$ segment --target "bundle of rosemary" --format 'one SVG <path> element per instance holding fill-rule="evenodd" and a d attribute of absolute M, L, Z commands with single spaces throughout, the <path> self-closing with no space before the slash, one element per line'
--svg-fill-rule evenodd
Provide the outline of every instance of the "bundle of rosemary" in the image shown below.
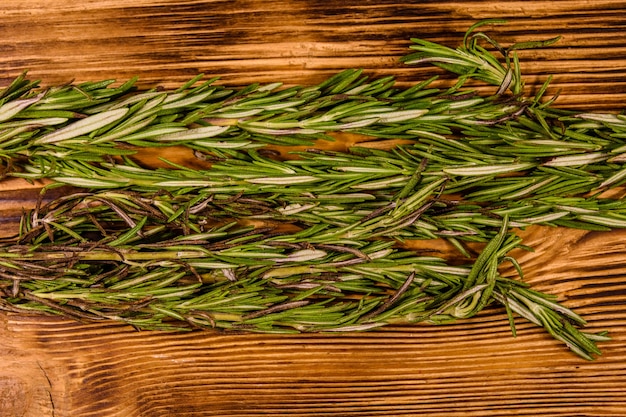
<path fill-rule="evenodd" d="M 623 200 L 603 197 L 603 192 L 626 182 L 623 154 L 626 150 L 626 117 L 611 114 L 577 113 L 554 107 L 554 100 L 542 100 L 548 84 L 531 97 L 525 95 L 516 49 L 550 45 L 553 41 L 518 44 L 505 48 L 477 29 L 487 20 L 471 27 L 457 50 L 415 38 L 414 52 L 403 59 L 408 64 L 430 62 L 460 76 L 450 89 L 431 88 L 435 77 L 403 90 L 395 87 L 391 77 L 370 81 L 359 70 L 347 70 L 316 86 L 281 89 L 279 83 L 231 90 L 196 78 L 175 91 L 134 91 L 134 79 L 115 88 L 111 80 L 40 90 L 22 75 L 0 93 L 0 150 L 3 176 L 53 180 L 49 187 L 69 184 L 82 190 L 38 206 L 23 216 L 18 236 L 0 241 L 0 308 L 12 311 L 40 311 L 89 320 L 112 319 L 151 329 L 217 328 L 267 332 L 368 330 L 390 323 L 444 322 L 475 315 L 493 301 L 505 307 L 514 333 L 514 313 L 540 326 L 587 360 L 600 353 L 595 343 L 608 337 L 581 331 L 585 320 L 550 297 L 500 273 L 502 262 L 510 262 L 521 272 L 510 251 L 524 247 L 514 230 L 536 224 L 602 230 L 626 227 Z M 167 163 L 158 169 L 141 163 L 144 150 L 173 147 L 189 151 L 193 164 Z M 427 239 L 446 239 L 457 248 L 463 261 L 433 257 L 410 243 Z M 357 134 L 360 141 L 349 147 L 332 143 L 336 131 Z M 466 86 L 470 79 L 498 87 L 490 96 Z M 480 46 L 478 40 L 488 40 L 495 52 Z M 470 246 L 476 244 L 483 246 L 476 256 Z"/>

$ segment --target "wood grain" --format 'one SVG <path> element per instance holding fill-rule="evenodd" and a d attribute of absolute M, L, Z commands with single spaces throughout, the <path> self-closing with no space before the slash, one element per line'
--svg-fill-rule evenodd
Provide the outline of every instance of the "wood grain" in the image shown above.
<path fill-rule="evenodd" d="M 7 0 L 0 5 L 0 33 L 5 41 L 0 44 L 0 68 L 5 81 L 27 69 L 45 85 L 77 81 L 114 78 L 120 80 L 140 75 L 143 86 L 176 86 L 200 72 L 221 77 L 224 84 L 243 85 L 250 83 L 283 81 L 286 85 L 315 83 L 342 69 L 361 66 L 374 76 L 395 75 L 402 82 L 413 82 L 432 72 L 431 68 L 406 68 L 397 59 L 407 53 L 411 37 L 425 38 L 455 47 L 459 44 L 466 29 L 477 20 L 487 18 L 507 18 L 510 24 L 489 29 L 503 44 L 562 36 L 562 40 L 552 48 L 521 53 L 528 84 L 542 83 L 548 74 L 554 75 L 553 90 L 562 89 L 561 104 L 573 107 L 594 104 L 595 108 L 622 109 L 626 95 L 626 69 L 623 62 L 626 51 L 624 1 L 479 1 L 365 2 L 356 0 L 338 1 L 167 1 L 133 0 L 127 1 L 93 0 L 80 2 L 21 0 Z"/>
<path fill-rule="evenodd" d="M 588 318 L 590 331 L 609 330 L 614 340 L 602 344 L 603 355 L 593 363 L 580 360 L 538 329 L 519 319 L 517 339 L 511 336 L 503 311 L 490 307 L 477 318 L 446 326 L 391 327 L 377 332 L 355 334 L 280 336 L 198 332 L 179 334 L 138 331 L 109 322 L 85 324 L 59 318 L 0 313 L 0 417 L 179 416 L 626 416 L 626 231 L 594 233 L 533 227 L 523 235 L 535 253 L 517 253 L 529 283 L 556 296 Z M 110 78 L 121 80 L 137 75 L 141 86 L 174 87 L 200 72 L 221 77 L 221 83 L 240 86 L 255 82 L 283 81 L 286 85 L 315 83 L 344 68 L 360 67 L 373 76 L 394 75 L 404 85 L 433 74 L 432 68 L 406 68 L 398 62 L 414 36 L 457 46 L 468 26 L 482 18 L 507 18 L 510 24 L 487 29 L 504 43 L 564 36 L 554 48 L 520 53 L 528 89 L 536 89 L 552 73 L 551 93 L 561 89 L 558 105 L 589 110 L 623 111 L 626 94 L 626 1 L 427 1 L 417 2 L 331 1 L 87 0 L 80 2 L 32 0 L 4 0 L 0 6 L 0 85 L 27 69 L 45 85 Z M 14 234 L 21 208 L 34 204 L 40 184 L 0 182 L 0 235 Z"/>

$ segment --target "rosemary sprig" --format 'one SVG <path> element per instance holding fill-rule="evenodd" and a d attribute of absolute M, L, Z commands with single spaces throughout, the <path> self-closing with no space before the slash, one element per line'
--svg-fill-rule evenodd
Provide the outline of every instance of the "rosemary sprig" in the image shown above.
<path fill-rule="evenodd" d="M 168 190 L 180 201 L 198 201 L 212 197 L 212 205 L 238 216 L 288 221 L 327 222 L 345 227 L 365 220 L 382 209 L 392 212 L 396 221 L 416 212 L 420 203 L 431 199 L 433 204 L 421 217 L 419 234 L 426 239 L 454 233 L 463 238 L 474 239 L 491 238 L 507 214 L 513 227 L 525 227 L 535 224 L 545 224 L 584 228 L 625 227 L 623 204 L 620 200 L 570 196 L 574 192 L 599 192 L 601 183 L 606 182 L 600 164 L 597 175 L 580 169 L 539 167 L 536 171 L 518 171 L 516 164 L 479 165 L 463 168 L 449 168 L 435 155 L 415 151 L 416 146 L 398 147 L 391 151 L 361 149 L 351 154 L 310 151 L 299 153 L 300 159 L 280 161 L 251 150 L 244 156 L 214 163 L 210 169 L 202 170 L 184 168 L 151 170 L 132 164 L 83 165 L 60 162 L 54 167 L 60 176 L 53 179 L 81 187 L 102 188 L 130 187 L 148 194 Z M 469 152 L 451 154 L 448 161 L 456 154 L 458 159 L 468 159 Z M 462 198 L 450 195 L 462 191 L 466 193 Z M 482 175 L 474 174 L 478 169 L 487 171 Z M 71 176 L 80 171 L 83 177 Z M 488 156 L 481 154 L 483 163 Z"/>
<path fill-rule="evenodd" d="M 59 182 L 90 188 L 132 187 L 140 189 L 170 188 L 174 187 L 197 188 L 208 186 L 227 187 L 223 178 L 242 179 L 243 183 L 227 182 L 238 193 L 255 181 L 260 181 L 284 190 L 291 187 L 281 187 L 281 183 L 329 185 L 332 179 L 335 190 L 348 187 L 359 189 L 393 186 L 418 173 L 422 181 L 431 181 L 441 177 L 448 178 L 446 188 L 449 193 L 465 193 L 470 200 L 489 202 L 505 199 L 533 198 L 556 195 L 567 196 L 601 192 L 622 184 L 626 175 L 620 159 L 624 149 L 623 139 L 626 122 L 615 116 L 607 126 L 594 122 L 591 132 L 589 122 L 580 123 L 578 117 L 554 118 L 535 109 L 527 109 L 538 122 L 524 115 L 503 124 L 485 126 L 479 125 L 465 132 L 461 138 L 435 135 L 420 138 L 413 144 L 397 146 L 389 150 L 354 149 L 350 152 L 320 155 L 312 152 L 298 153 L 300 160 L 282 161 L 280 157 L 266 157 L 252 149 L 242 151 L 210 152 L 209 157 L 218 161 L 207 171 L 161 170 L 151 175 L 127 157 L 121 162 L 76 161 L 71 158 L 50 159 L 50 155 L 34 157 L 35 164 L 25 166 L 26 172 L 12 174 L 28 178 L 50 177 Z M 560 134 L 555 128 L 545 129 L 548 122 L 558 125 L 563 120 L 577 120 Z M 370 184 L 347 181 L 360 174 L 371 176 Z"/>
<path fill-rule="evenodd" d="M 411 40 L 415 43 L 409 48 L 419 51 L 402 58 L 403 62 L 410 64 L 431 63 L 453 73 L 460 75 L 459 84 L 470 78 L 500 87 L 497 93 L 501 94 L 509 90 L 516 95 L 522 93 L 524 85 L 518 60 L 515 51 L 525 49 L 540 48 L 549 46 L 559 41 L 560 37 L 556 37 L 548 40 L 516 43 L 506 48 L 490 36 L 482 32 L 476 32 L 476 29 L 489 24 L 504 24 L 506 20 L 494 19 L 487 19 L 477 22 L 468 29 L 461 45 L 455 49 L 417 38 Z M 480 41 L 485 41 L 502 55 L 504 62 L 500 61 L 491 53 L 481 45 Z"/>
<path fill-rule="evenodd" d="M 332 132 L 354 132 L 382 138 L 411 137 L 417 132 L 425 134 L 447 133 L 455 125 L 502 118 L 516 109 L 516 102 L 493 102 L 492 98 L 427 88 L 433 78 L 406 90 L 393 89 L 394 79 L 386 78 L 370 82 L 357 70 L 347 70 L 314 87 L 297 87 L 281 90 L 279 82 L 265 86 L 253 85 L 236 91 L 213 85 L 215 78 L 195 86 L 198 76 L 176 91 L 168 92 L 155 90 L 128 94 L 136 80 L 132 80 L 116 88 L 110 88 L 110 81 L 52 88 L 40 93 L 36 89 L 37 83 L 28 81 L 21 77 L 5 90 L 5 103 L 0 105 L 1 156 L 7 161 L 5 170 L 15 169 L 22 165 L 37 165 L 40 159 L 102 161 L 105 156 L 132 154 L 128 146 L 147 147 L 180 145 L 202 150 L 249 149 L 267 144 L 284 145 L 312 145 L 316 139 L 333 139 L 325 134 Z M 421 120 L 426 113 L 429 117 Z"/>
<path fill-rule="evenodd" d="M 600 336 L 586 335 L 573 326 L 562 328 L 542 318 L 546 315 L 566 320 L 576 316 L 563 306 L 548 303 L 550 297 L 536 293 L 530 299 L 523 283 L 500 277 L 498 268 L 512 249 L 519 247 L 520 239 L 509 232 L 508 218 L 504 219 L 500 230 L 471 266 L 452 266 L 442 259 L 397 248 L 395 240 L 381 239 L 379 229 L 394 227 L 385 213 L 371 219 L 379 228 L 339 228 L 333 232 L 327 224 L 297 224 L 294 231 L 282 230 L 279 222 L 272 227 L 244 226 L 235 222 L 216 221 L 213 215 L 187 211 L 184 216 L 172 216 L 172 200 L 155 196 L 152 201 L 134 193 L 110 191 L 96 194 L 85 193 L 61 198 L 38 208 L 24 219 L 23 234 L 16 240 L 5 240 L 0 246 L 0 289 L 3 293 L 3 308 L 14 310 L 34 310 L 67 315 L 81 319 L 111 319 L 127 322 L 141 328 L 170 329 L 209 327 L 267 332 L 365 330 L 391 323 L 424 321 L 442 323 L 475 315 L 502 293 L 542 305 L 540 312 L 528 318 L 568 343 L 583 357 L 598 353 L 594 342 Z"/>

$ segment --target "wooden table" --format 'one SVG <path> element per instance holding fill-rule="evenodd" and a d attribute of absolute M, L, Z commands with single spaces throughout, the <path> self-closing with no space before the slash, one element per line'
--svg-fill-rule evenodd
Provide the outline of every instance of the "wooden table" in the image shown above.
<path fill-rule="evenodd" d="M 517 338 L 512 337 L 503 311 L 490 307 L 477 318 L 447 326 L 390 327 L 376 332 L 327 336 L 224 335 L 207 331 L 182 334 L 137 331 L 117 323 L 83 324 L 58 318 L 0 313 L 0 417 L 178 416 L 626 416 L 626 232 L 596 233 L 531 227 L 525 234 L 526 242 L 537 250 L 520 257 L 528 282 L 553 294 L 588 318 L 590 331 L 609 330 L 614 340 L 602 344 L 603 356 L 591 363 L 578 358 L 540 330 L 519 320 Z M 550 92 L 560 91 L 559 106 L 590 110 L 623 111 L 626 97 L 626 1 L 440 1 L 406 2 L 347 0 L 338 1 L 96 0 L 4 0 L 0 6 L 0 78 L 3 85 L 26 69 L 44 85 L 112 78 L 123 80 L 138 74 L 141 87 L 175 87 L 200 72 L 221 77 L 221 83 L 238 86 L 254 82 L 282 81 L 287 85 L 316 83 L 343 68 L 361 67 L 374 77 L 394 74 L 403 85 L 425 78 L 433 68 L 405 68 L 397 59 L 408 52 L 410 36 L 457 46 L 468 26 L 483 18 L 508 18 L 510 24 L 487 29 L 505 44 L 564 35 L 555 47 L 521 53 L 527 86 L 535 89 L 551 74 L 555 75 Z M 38 185 L 6 180 L 0 184 L 0 229 L 3 235 L 12 234 L 21 207 L 31 205 Z"/>

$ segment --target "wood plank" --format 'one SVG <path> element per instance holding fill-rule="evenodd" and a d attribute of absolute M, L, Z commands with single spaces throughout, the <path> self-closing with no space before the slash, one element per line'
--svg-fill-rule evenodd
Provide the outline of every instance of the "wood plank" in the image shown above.
<path fill-rule="evenodd" d="M 401 82 L 413 82 L 433 70 L 429 68 L 408 69 L 397 60 L 407 52 L 410 37 L 417 36 L 456 47 L 468 26 L 483 18 L 508 18 L 509 24 L 488 29 L 504 43 L 564 36 L 556 46 L 545 50 L 522 52 L 524 70 L 530 84 L 542 83 L 548 74 L 554 75 L 554 87 L 563 89 L 560 101 L 564 105 L 581 108 L 593 102 L 594 108 L 621 109 L 626 97 L 626 71 L 622 65 L 626 43 L 622 35 L 626 19 L 621 1 L 541 1 L 507 2 L 502 7 L 488 1 L 394 2 L 325 1 L 321 2 L 271 1 L 166 1 L 134 0 L 122 3 L 108 0 L 95 0 L 80 3 L 56 1 L 12 0 L 0 4 L 0 33 L 12 42 L 3 44 L 0 60 L 1 78 L 7 80 L 28 69 L 33 77 L 42 79 L 44 85 L 112 78 L 123 80 L 138 75 L 144 86 L 162 85 L 173 88 L 200 72 L 221 77 L 226 85 L 244 85 L 249 83 L 283 81 L 288 85 L 315 83 L 344 68 L 362 67 L 374 76 L 396 75 Z"/>
<path fill-rule="evenodd" d="M 532 227 L 523 235 L 535 253 L 518 253 L 527 281 L 538 289 L 550 292 L 588 318 L 590 331 L 609 330 L 614 340 L 602 344 L 603 355 L 593 363 L 580 360 L 534 326 L 518 320 L 518 338 L 513 338 L 502 310 L 488 307 L 479 317 L 442 327 L 424 325 L 389 328 L 360 334 L 279 336 L 198 332 L 179 334 L 140 332 L 114 323 L 79 323 L 59 318 L 0 312 L 0 417 L 29 416 L 297 416 L 626 416 L 626 232 L 596 233 Z M 482 18 L 508 18 L 509 25 L 489 27 L 489 32 L 506 44 L 563 35 L 562 40 L 550 49 L 520 52 L 529 90 L 536 90 L 550 74 L 555 75 L 550 92 L 561 91 L 557 104 L 587 110 L 623 111 L 626 92 L 626 2 L 605 0 L 518 1 L 502 2 L 481 1 L 367 2 L 354 0 L 334 1 L 100 0 L 75 1 L 5 0 L 0 5 L 0 85 L 27 69 L 46 86 L 76 81 L 139 76 L 141 87 L 174 87 L 201 72 L 234 86 L 279 81 L 289 84 L 313 84 L 344 68 L 361 67 L 371 76 L 395 75 L 403 86 L 434 73 L 431 68 L 405 68 L 397 59 L 407 53 L 412 35 L 456 47 L 467 27 Z M 0 183 L 0 235 L 14 234 L 21 209 L 33 205 L 41 184 L 5 180 Z"/>
<path fill-rule="evenodd" d="M 442 409 L 446 415 L 620 415 L 624 409 L 623 387 L 626 382 L 626 313 L 622 305 L 625 268 L 623 257 L 625 233 L 599 234 L 552 232 L 537 227 L 525 236 L 542 256 L 519 255 L 524 269 L 532 271 L 527 280 L 540 289 L 555 291 L 590 319 L 590 330 L 610 329 L 615 340 L 603 344 L 604 356 L 588 364 L 565 352 L 559 344 L 520 320 L 517 339 L 511 337 L 502 311 L 491 309 L 479 317 L 443 328 L 434 326 L 394 327 L 381 331 L 360 334 L 280 336 L 262 335 L 226 335 L 209 332 L 174 334 L 135 331 L 127 327 L 107 323 L 86 325 L 64 320 L 12 314 L 5 316 L 2 338 L 4 351 L 21 352 L 21 369 L 13 371 L 18 375 L 35 375 L 39 378 L 29 382 L 28 392 L 41 392 L 41 384 L 49 378 L 56 415 L 218 415 L 339 415 L 437 415 Z M 597 253 L 604 253 L 602 265 L 612 264 L 611 270 L 598 270 Z"/>

